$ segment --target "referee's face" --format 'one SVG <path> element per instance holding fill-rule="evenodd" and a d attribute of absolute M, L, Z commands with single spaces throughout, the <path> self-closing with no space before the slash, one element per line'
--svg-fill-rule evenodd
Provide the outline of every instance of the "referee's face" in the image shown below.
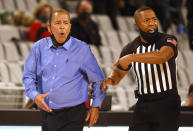
<path fill-rule="evenodd" d="M 145 11 L 141 11 L 136 21 L 135 27 L 140 30 L 144 31 L 145 32 L 152 33 L 156 31 L 158 27 L 158 23 L 157 18 L 153 10 L 143 10 Z"/>

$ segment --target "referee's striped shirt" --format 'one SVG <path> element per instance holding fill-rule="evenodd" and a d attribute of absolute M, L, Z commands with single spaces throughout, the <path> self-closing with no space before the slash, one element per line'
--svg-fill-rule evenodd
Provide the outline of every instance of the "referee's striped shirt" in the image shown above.
<path fill-rule="evenodd" d="M 136 54 L 150 52 L 155 51 L 159 51 L 162 46 L 169 46 L 173 48 L 175 54 L 174 55 L 170 60 L 164 63 L 160 64 L 150 64 L 134 62 L 130 65 L 129 64 L 128 71 L 132 66 L 134 70 L 136 75 L 136 79 L 138 86 L 138 92 L 140 95 L 151 94 L 158 94 L 164 92 L 166 92 L 173 89 L 177 91 L 176 76 L 176 67 L 175 60 L 177 56 L 177 51 L 176 38 L 173 36 L 161 33 L 159 33 L 155 42 L 151 44 L 145 44 L 141 42 L 139 37 L 138 37 L 132 42 L 125 46 L 121 53 L 120 57 L 122 57 L 128 54 Z M 119 65 L 118 67 L 121 69 Z"/>

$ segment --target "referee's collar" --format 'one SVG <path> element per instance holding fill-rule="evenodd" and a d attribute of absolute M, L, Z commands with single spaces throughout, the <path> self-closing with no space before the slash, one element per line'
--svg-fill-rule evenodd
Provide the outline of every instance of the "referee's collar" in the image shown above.
<path fill-rule="evenodd" d="M 141 41 L 140 37 L 138 37 L 138 40 L 141 45 L 146 46 L 153 45 L 155 43 L 145 43 Z"/>
<path fill-rule="evenodd" d="M 147 46 L 151 45 L 156 44 L 157 39 L 161 38 L 159 37 L 160 35 L 159 31 L 158 34 L 155 38 L 155 41 L 151 43 L 145 43 L 141 41 L 143 40 L 141 40 L 139 35 L 138 40 L 141 45 L 148 47 Z"/>

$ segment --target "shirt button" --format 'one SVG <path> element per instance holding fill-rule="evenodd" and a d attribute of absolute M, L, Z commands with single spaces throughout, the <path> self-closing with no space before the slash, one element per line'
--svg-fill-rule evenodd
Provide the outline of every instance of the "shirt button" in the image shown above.
<path fill-rule="evenodd" d="M 55 79 L 55 77 L 52 77 L 52 79 Z"/>
<path fill-rule="evenodd" d="M 53 66 L 56 67 L 56 65 Z"/>
<path fill-rule="evenodd" d="M 56 55 L 59 55 L 59 53 L 56 53 Z"/>

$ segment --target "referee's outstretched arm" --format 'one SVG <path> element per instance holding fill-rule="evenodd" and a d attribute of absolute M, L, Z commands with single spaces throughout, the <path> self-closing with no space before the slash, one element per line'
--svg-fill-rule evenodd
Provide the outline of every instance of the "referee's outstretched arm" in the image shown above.
<path fill-rule="evenodd" d="M 129 70 L 127 71 L 120 70 L 119 68 L 115 66 L 109 77 L 108 77 L 103 81 L 101 85 L 101 89 L 103 90 L 109 85 L 110 85 L 114 86 L 118 84 L 123 77 L 127 74 Z"/>
<path fill-rule="evenodd" d="M 133 62 L 145 63 L 154 64 L 160 64 L 165 62 L 172 58 L 174 55 L 174 50 L 169 46 L 164 46 L 159 50 L 161 51 L 156 51 L 144 53 L 136 54 L 129 54 L 123 57 L 122 57 L 115 63 L 114 68 L 112 72 L 109 77 L 106 78 L 101 85 L 101 89 L 103 90 L 109 85 L 110 85 L 114 86 L 118 84 L 123 77 L 127 74 L 129 70 L 127 70 L 128 66 Z M 121 71 L 118 67 L 122 68 Z"/>
<path fill-rule="evenodd" d="M 154 51 L 145 53 L 135 54 L 129 54 L 119 59 L 115 65 L 115 66 L 119 65 L 124 69 L 126 69 L 131 63 L 132 62 L 144 63 L 153 64 L 160 64 L 165 62 L 172 58 L 174 55 L 174 49 L 173 51 L 172 47 L 168 46 L 162 46 L 164 47 L 160 48 L 160 51 Z"/>

